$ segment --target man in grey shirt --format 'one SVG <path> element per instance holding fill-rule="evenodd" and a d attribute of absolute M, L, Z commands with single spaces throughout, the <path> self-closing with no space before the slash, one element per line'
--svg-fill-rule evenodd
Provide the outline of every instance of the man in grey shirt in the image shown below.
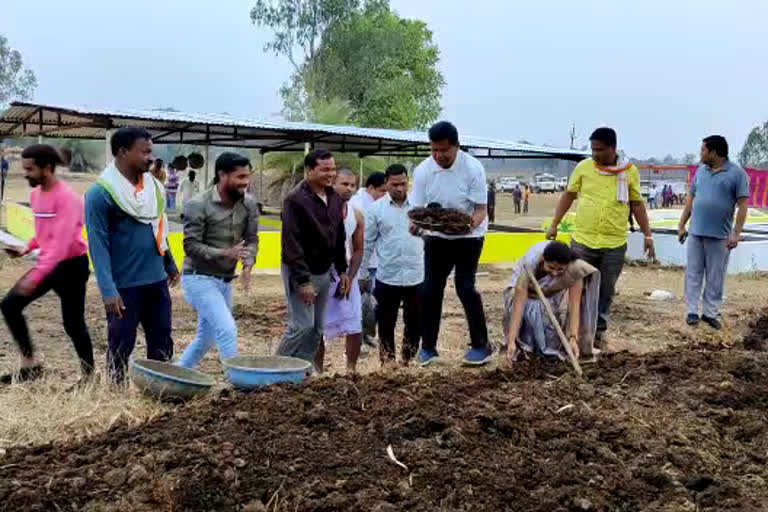
<path fill-rule="evenodd" d="M 258 251 L 258 208 L 255 199 L 245 195 L 251 176 L 251 165 L 248 159 L 235 153 L 225 152 L 218 157 L 215 163 L 215 175 L 213 187 L 189 200 L 184 206 L 184 244 L 185 256 L 182 283 L 185 298 L 198 312 L 198 326 L 196 338 L 185 350 L 178 361 L 179 366 L 195 367 L 208 350 L 217 342 L 221 360 L 237 355 L 237 328 L 231 312 L 232 302 L 232 282 L 235 277 L 235 270 L 238 260 L 243 262 L 241 281 L 246 292 L 250 286 L 250 274 Z"/>
<path fill-rule="evenodd" d="M 722 301 L 723 289 L 729 254 L 738 244 L 748 210 L 747 203 L 750 196 L 749 184 L 746 172 L 739 166 L 728 159 L 728 143 L 722 136 L 715 135 L 704 138 L 701 150 L 701 163 L 692 181 L 684 210 L 679 223 L 679 239 L 683 244 L 688 236 L 685 284 L 685 297 L 687 308 L 687 323 L 692 326 L 699 324 L 699 303 L 702 298 L 702 281 L 706 281 L 703 294 L 703 313 L 701 320 L 715 329 L 720 329 L 719 310 Z M 690 217 L 691 221 L 689 238 L 685 227 Z M 733 220 L 736 204 L 739 208 L 735 225 Z"/>

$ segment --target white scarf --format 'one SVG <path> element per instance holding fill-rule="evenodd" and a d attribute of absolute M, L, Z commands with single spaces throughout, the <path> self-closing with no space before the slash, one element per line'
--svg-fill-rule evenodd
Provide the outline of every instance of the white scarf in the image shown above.
<path fill-rule="evenodd" d="M 97 181 L 110 195 L 120 209 L 141 223 L 151 224 L 158 251 L 163 256 L 168 248 L 167 242 L 168 230 L 168 221 L 165 212 L 165 193 L 163 185 L 147 171 L 141 177 L 142 189 L 137 191 L 135 186 L 111 163 L 104 170 Z"/>
<path fill-rule="evenodd" d="M 614 175 L 617 179 L 617 201 L 626 205 L 629 201 L 629 194 L 628 175 L 627 171 L 631 168 L 632 164 L 628 162 L 623 162 L 619 156 L 616 166 L 601 166 L 594 162 L 593 162 L 596 169 L 601 175 Z"/>

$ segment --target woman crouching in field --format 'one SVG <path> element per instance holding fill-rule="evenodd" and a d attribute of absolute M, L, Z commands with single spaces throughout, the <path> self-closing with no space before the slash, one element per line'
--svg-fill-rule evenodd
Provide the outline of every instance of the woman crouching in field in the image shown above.
<path fill-rule="evenodd" d="M 549 303 L 576 357 L 594 357 L 598 351 L 593 344 L 596 329 L 600 274 L 595 268 L 577 257 L 566 244 L 556 241 L 535 243 L 515 265 L 511 282 L 504 294 L 505 304 L 503 320 L 503 328 L 507 359 L 511 362 L 521 360 L 523 352 L 543 356 L 559 357 L 564 360 L 567 356 L 558 335 L 547 314 L 543 303 L 539 299 L 533 284 L 529 282 L 526 266 L 531 270 Z"/>

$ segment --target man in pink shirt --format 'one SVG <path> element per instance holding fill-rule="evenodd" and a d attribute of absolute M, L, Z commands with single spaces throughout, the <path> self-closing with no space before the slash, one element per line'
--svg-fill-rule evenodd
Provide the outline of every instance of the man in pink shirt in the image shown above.
<path fill-rule="evenodd" d="M 86 288 L 89 275 L 89 263 L 87 255 L 87 246 L 82 236 L 83 218 L 83 200 L 64 183 L 58 180 L 55 174 L 55 166 L 64 162 L 56 149 L 48 145 L 31 145 L 22 152 L 22 163 L 26 178 L 31 186 L 30 201 L 35 220 L 35 235 L 24 248 L 8 246 L 4 249 L 12 257 L 19 257 L 40 248 L 36 266 L 24 274 L 0 303 L 0 309 L 21 353 L 21 364 L 18 373 L 0 376 L 0 384 L 32 380 L 41 377 L 44 369 L 35 356 L 26 321 L 22 313 L 27 305 L 51 290 L 60 296 L 64 329 L 72 340 L 79 359 L 83 377 L 80 382 L 87 382 L 92 375 L 94 364 L 92 345 L 84 315 Z"/>

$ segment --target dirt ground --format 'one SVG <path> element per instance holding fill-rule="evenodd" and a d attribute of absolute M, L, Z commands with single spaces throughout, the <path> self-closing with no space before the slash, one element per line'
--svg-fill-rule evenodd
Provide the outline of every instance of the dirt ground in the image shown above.
<path fill-rule="evenodd" d="M 485 372 L 378 375 L 362 378 L 317 379 L 307 385 L 278 386 L 252 394 L 224 391 L 218 397 L 166 415 L 139 428 L 120 425 L 87 441 L 9 450 L 0 467 L 0 510 L 158 511 L 193 510 L 246 511 L 344 510 L 349 511 L 469 511 L 474 510 L 547 511 L 763 511 L 768 494 L 768 439 L 765 434 L 768 405 L 768 370 L 766 356 L 708 344 L 681 346 L 650 355 L 613 354 L 588 367 L 580 380 L 560 364 L 519 365 L 515 368 Z M 404 467 L 399 466 L 387 456 L 388 448 Z"/>
<path fill-rule="evenodd" d="M 609 354 L 585 370 L 585 379 L 577 380 L 564 364 L 508 365 L 500 361 L 474 373 L 458 366 L 468 342 L 467 324 L 451 284 L 447 292 L 440 343 L 442 362 L 434 367 L 381 372 L 375 350 L 363 355 L 357 377 L 316 378 L 304 386 L 279 386 L 259 393 L 243 394 L 227 389 L 214 350 L 200 367 L 221 382 L 213 396 L 184 406 L 161 403 L 140 396 L 135 390 L 116 392 L 99 383 L 77 394 L 64 391 L 78 377 L 74 351 L 61 326 L 58 298 L 51 294 L 32 304 L 26 311 L 32 335 L 49 372 L 45 381 L 0 389 L 0 510 L 156 511 L 199 510 L 521 510 L 651 510 L 666 511 L 765 510 L 768 451 L 768 362 L 764 353 L 742 350 L 742 339 L 755 349 L 766 343 L 764 308 L 768 301 L 768 275 L 728 276 L 723 312 L 725 329 L 720 332 L 685 326 L 681 270 L 628 265 L 620 280 L 609 335 Z M 274 275 L 256 275 L 249 295 L 236 291 L 235 308 L 241 354 L 273 353 L 283 331 L 285 310 L 280 279 Z M 488 267 L 478 275 L 492 341 L 500 342 L 503 293 L 510 270 Z M 177 288 L 172 291 L 174 338 L 177 354 L 195 337 L 196 315 Z M 88 289 L 87 315 L 99 366 L 103 366 L 107 324 L 94 279 Z M 0 258 L 0 291 L 8 289 L 32 263 Z M 0 373 L 12 369 L 17 361 L 16 349 L 6 328 L 0 328 Z M 344 372 L 343 342 L 333 342 L 328 346 L 328 377 Z M 651 302 L 647 296 L 656 289 L 672 291 L 671 301 Z M 389 460 L 385 451 L 389 444 L 407 471 Z M 141 333 L 135 354 L 144 354 Z"/>

